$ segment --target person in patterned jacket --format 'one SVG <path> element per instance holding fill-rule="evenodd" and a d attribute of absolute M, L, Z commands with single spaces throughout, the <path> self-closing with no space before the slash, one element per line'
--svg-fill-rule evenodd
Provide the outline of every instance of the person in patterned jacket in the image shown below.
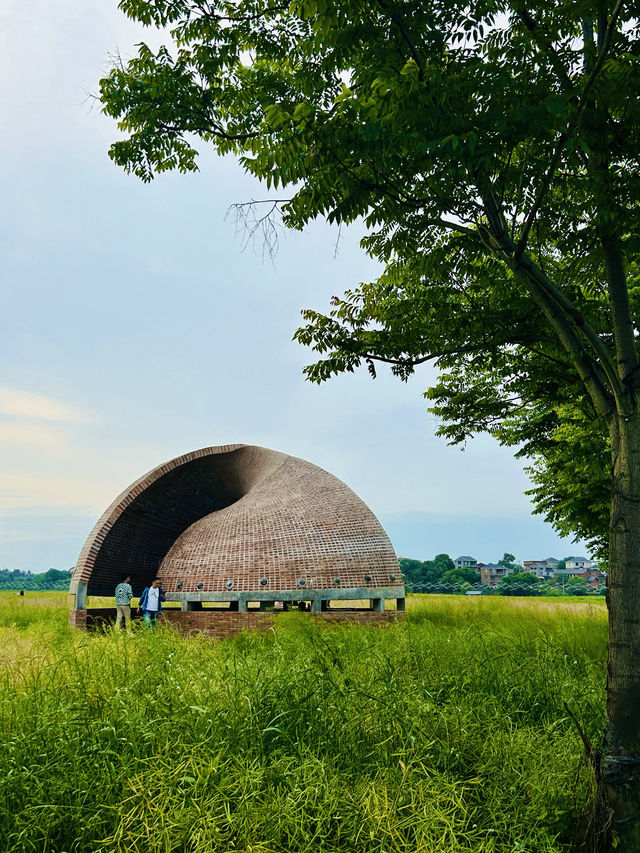
<path fill-rule="evenodd" d="M 128 630 L 130 626 L 131 613 L 130 602 L 133 594 L 129 574 L 122 575 L 121 582 L 115 587 L 115 601 L 117 614 L 116 617 L 116 628 L 120 628 L 124 619 L 125 628 Z"/>

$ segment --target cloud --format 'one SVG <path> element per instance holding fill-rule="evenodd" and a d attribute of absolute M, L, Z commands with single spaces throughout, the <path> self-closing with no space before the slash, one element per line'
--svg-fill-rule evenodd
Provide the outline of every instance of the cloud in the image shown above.
<path fill-rule="evenodd" d="M 28 509 L 32 511 L 55 508 L 72 508 L 78 512 L 95 513 L 97 507 L 105 508 L 103 493 L 109 490 L 92 480 L 77 478 L 60 478 L 23 474 L 6 474 L 2 476 L 2 490 L 0 494 L 0 513 L 9 510 Z M 83 499 L 87 501 L 87 505 L 82 506 Z"/>
<path fill-rule="evenodd" d="M 31 447 L 43 447 L 49 450 L 57 450 L 61 449 L 63 443 L 60 437 L 54 429 L 40 424 L 0 423 L 0 444 L 14 444 L 27 445 Z"/>
<path fill-rule="evenodd" d="M 71 423 L 91 423 L 94 419 L 90 414 L 79 409 L 71 407 L 46 396 L 0 386 L 0 413 L 7 415 Z"/>

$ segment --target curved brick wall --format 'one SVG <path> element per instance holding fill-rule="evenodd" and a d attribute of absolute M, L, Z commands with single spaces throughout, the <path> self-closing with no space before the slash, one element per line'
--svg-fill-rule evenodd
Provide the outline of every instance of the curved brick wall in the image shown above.
<path fill-rule="evenodd" d="M 206 448 L 180 457 L 149 472 L 118 497 L 98 521 L 81 552 L 71 584 L 87 583 L 88 594 L 111 594 L 123 570 L 131 573 L 135 593 L 157 575 L 172 599 L 235 597 L 238 593 L 330 589 L 372 589 L 393 587 L 401 598 L 404 593 L 396 555 L 382 527 L 366 505 L 341 481 L 309 462 L 264 448 L 242 445 Z"/>

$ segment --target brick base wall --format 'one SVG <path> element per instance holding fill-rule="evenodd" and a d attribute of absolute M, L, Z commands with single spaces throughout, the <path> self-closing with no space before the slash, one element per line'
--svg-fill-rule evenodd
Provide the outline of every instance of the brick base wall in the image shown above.
<path fill-rule="evenodd" d="M 160 618 L 182 633 L 203 633 L 218 639 L 233 637 L 243 632 L 256 630 L 264 634 L 278 621 L 279 612 L 263 612 L 259 611 L 239 612 L 220 610 L 186 611 L 175 609 L 164 609 Z M 345 609 L 304 614 L 308 618 L 327 623 L 354 623 L 366 625 L 385 625 L 404 620 L 406 614 L 402 611 L 389 611 L 379 612 L 363 609 L 351 610 Z M 69 614 L 69 626 L 87 630 L 115 623 L 116 608 L 93 608 L 86 610 L 71 610 Z M 132 618 L 140 618 L 132 610 Z"/>
<path fill-rule="evenodd" d="M 70 627 L 84 629 L 87 627 L 87 610 L 70 610 L 68 620 Z"/>

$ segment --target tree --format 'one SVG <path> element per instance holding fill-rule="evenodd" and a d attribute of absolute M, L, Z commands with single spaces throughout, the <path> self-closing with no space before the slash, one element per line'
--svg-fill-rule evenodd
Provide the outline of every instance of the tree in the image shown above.
<path fill-rule="evenodd" d="M 498 588 L 501 595 L 534 595 L 541 594 L 542 590 L 542 582 L 535 576 L 530 573 L 520 572 L 516 572 L 507 576 L 500 581 Z"/>
<path fill-rule="evenodd" d="M 438 554 L 433 560 L 421 561 L 404 558 L 399 559 L 399 563 L 401 570 L 405 575 L 410 584 L 432 584 L 440 581 L 447 572 L 455 571 L 454 564 L 448 554 Z"/>
<path fill-rule="evenodd" d="M 498 562 L 499 565 L 514 571 L 518 570 L 522 570 L 522 567 L 515 563 L 515 555 L 505 552 L 502 558 Z"/>
<path fill-rule="evenodd" d="M 545 511 L 571 525 L 588 509 L 600 524 L 605 506 L 599 494 L 583 502 L 567 486 L 572 464 L 566 452 L 554 453 L 565 427 L 579 424 L 570 441 L 576 451 L 593 439 L 601 460 L 609 452 L 609 471 L 597 485 L 608 487 L 609 643 L 606 728 L 601 753 L 592 751 L 598 786 L 594 825 L 611 826 L 622 850 L 640 851 L 640 620 L 640 363 L 638 355 L 638 251 L 640 247 L 640 34 L 636 5 L 619 0 L 576 0 L 572 3 L 511 0 L 298 0 L 284 4 L 249 0 L 121 0 L 121 9 L 146 24 L 170 27 L 175 45 L 154 51 L 142 43 L 131 62 L 117 65 L 101 83 L 102 104 L 127 135 L 110 148 L 113 160 L 146 180 L 166 169 L 196 170 L 196 139 L 238 156 L 247 170 L 288 195 L 269 203 L 281 210 L 286 225 L 297 229 L 319 214 L 341 224 L 362 217 L 369 231 L 362 246 L 385 265 L 381 277 L 334 299 L 329 314 L 305 311 L 306 324 L 296 335 L 322 357 L 307 373 L 316 382 L 363 364 L 375 375 L 376 362 L 386 363 L 402 379 L 427 360 L 440 367 L 440 380 L 428 393 L 452 441 L 486 429 L 502 440 L 523 438 L 538 470 L 537 488 L 553 485 L 554 498 Z M 594 423 L 590 441 L 579 425 Z"/>
<path fill-rule="evenodd" d="M 434 567 L 441 575 L 447 572 L 451 572 L 455 570 L 455 566 L 453 561 L 449 555 L 445 553 L 441 553 L 436 555 L 433 561 Z"/>
<path fill-rule="evenodd" d="M 399 558 L 399 565 L 405 579 L 405 584 L 411 588 L 413 584 L 422 582 L 422 580 L 424 565 L 421 561 L 407 558 Z"/>
<path fill-rule="evenodd" d="M 468 583 L 473 584 L 480 582 L 481 578 L 480 573 L 478 570 L 472 567 L 462 567 L 460 568 L 454 568 L 445 572 L 442 577 L 443 581 L 454 584 Z"/>

